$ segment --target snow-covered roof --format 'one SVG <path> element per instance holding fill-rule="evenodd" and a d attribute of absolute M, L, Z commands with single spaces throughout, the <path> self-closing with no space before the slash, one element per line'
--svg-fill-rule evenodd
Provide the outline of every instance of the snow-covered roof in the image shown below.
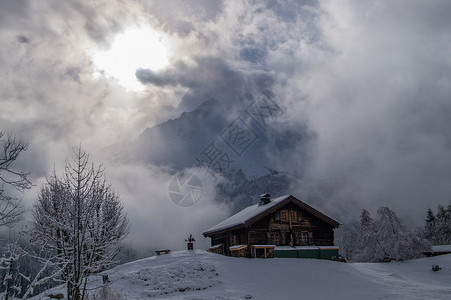
<path fill-rule="evenodd" d="M 223 244 L 217 244 L 212 246 L 208 249 L 212 250 L 220 248 Z"/>
<path fill-rule="evenodd" d="M 339 222 L 327 216 L 320 212 L 316 209 L 309 205 L 303 202 L 297 198 L 291 195 L 287 195 L 272 199 L 269 203 L 261 205 L 262 204 L 255 204 L 246 208 L 207 230 L 202 234 L 205 236 L 221 231 L 228 229 L 243 227 L 249 224 L 245 224 L 253 219 L 256 221 L 256 218 L 261 215 L 263 217 L 267 211 L 271 212 L 273 208 L 274 208 L 289 198 L 293 199 L 304 207 L 308 211 L 315 214 L 316 216 L 337 227 L 338 227 Z"/>
<path fill-rule="evenodd" d="M 229 247 L 230 250 L 239 250 L 243 248 L 247 247 L 247 244 L 239 244 L 241 245 L 237 245 Z"/>
<path fill-rule="evenodd" d="M 211 232 L 217 231 L 238 225 L 244 225 L 246 221 L 247 221 L 279 203 L 287 198 L 291 195 L 286 195 L 277 198 L 271 201 L 270 203 L 263 205 L 256 204 L 248 207 L 239 212 L 235 214 L 223 221 L 207 230 L 204 234 L 207 234 Z"/>

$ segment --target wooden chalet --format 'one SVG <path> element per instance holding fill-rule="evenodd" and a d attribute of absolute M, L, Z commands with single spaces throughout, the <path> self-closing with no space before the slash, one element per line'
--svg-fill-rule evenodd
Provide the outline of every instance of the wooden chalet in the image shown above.
<path fill-rule="evenodd" d="M 334 246 L 334 228 L 338 228 L 339 222 L 328 216 L 292 195 L 286 195 L 272 200 L 268 194 L 263 194 L 259 203 L 248 207 L 204 232 L 203 236 L 211 238 L 211 247 L 209 251 L 230 256 L 245 257 L 308 257 L 338 259 L 338 248 Z"/>

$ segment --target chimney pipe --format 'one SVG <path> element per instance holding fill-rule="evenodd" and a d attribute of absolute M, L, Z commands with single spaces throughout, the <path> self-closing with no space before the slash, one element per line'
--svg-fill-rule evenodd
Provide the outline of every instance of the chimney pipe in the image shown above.
<path fill-rule="evenodd" d="M 259 205 L 264 205 L 270 203 L 271 199 L 270 201 L 270 195 L 267 193 L 260 195 L 260 201 Z"/>

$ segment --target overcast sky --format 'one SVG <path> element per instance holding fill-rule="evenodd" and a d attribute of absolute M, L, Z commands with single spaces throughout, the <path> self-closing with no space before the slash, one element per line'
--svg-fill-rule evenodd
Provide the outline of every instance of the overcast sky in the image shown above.
<path fill-rule="evenodd" d="M 25 200 L 31 205 L 46 174 L 55 168 L 61 168 L 72 147 L 82 145 L 95 161 L 107 165 L 106 175 L 125 203 L 132 225 L 133 241 L 142 246 L 165 247 L 160 240 L 170 232 L 173 240 L 165 242 L 172 247 L 182 247 L 184 238 L 194 232 L 199 234 L 228 215 L 228 208 L 209 201 L 215 189 L 209 189 L 200 204 L 186 210 L 175 206 L 167 198 L 167 183 L 172 176 L 155 167 L 111 162 L 103 155 L 106 148 L 133 140 L 146 128 L 178 117 L 182 111 L 191 111 L 204 101 L 213 98 L 230 105 L 242 107 L 239 99 L 256 96 L 263 88 L 273 91 L 285 113 L 272 124 L 279 130 L 305 127 L 313 138 L 308 147 L 308 162 L 298 155 L 306 150 L 302 141 L 292 141 L 300 150 L 280 156 L 268 154 L 272 165 L 295 174 L 297 169 L 306 168 L 303 178 L 292 183 L 300 198 L 310 194 L 323 194 L 323 201 L 317 205 L 344 218 L 357 217 L 363 206 L 374 212 L 380 206 L 389 206 L 410 222 L 424 218 L 426 209 L 449 203 L 451 195 L 451 3 L 447 0 L 345 1 L 211 1 L 207 0 L 127 1 L 112 0 L 84 1 L 46 1 L 0 0 L 0 127 L 29 142 L 29 149 L 20 162 L 22 168 L 29 171 L 36 186 L 25 194 Z M 103 65 L 99 61 L 128 33 L 128 46 Z M 146 48 L 147 39 L 160 41 Z M 214 185 L 205 179 L 204 186 Z"/>

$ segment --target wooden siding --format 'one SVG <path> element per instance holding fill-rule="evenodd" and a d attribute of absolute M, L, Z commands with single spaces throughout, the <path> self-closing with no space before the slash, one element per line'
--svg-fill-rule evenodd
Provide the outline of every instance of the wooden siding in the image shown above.
<path fill-rule="evenodd" d="M 288 203 L 277 210 L 258 220 L 249 226 L 244 228 L 235 229 L 211 235 L 211 245 L 224 244 L 224 254 L 228 255 L 232 254 L 228 247 L 245 244 L 248 245 L 247 250 L 247 256 L 250 256 L 250 245 L 257 245 L 273 244 L 284 245 L 304 245 L 331 246 L 334 242 L 334 226 L 303 209 L 300 206 L 293 203 Z M 290 211 L 296 212 L 296 220 L 294 220 L 288 216 L 288 220 L 282 220 L 281 215 L 281 211 L 286 211 L 290 217 Z M 280 239 L 278 243 L 272 240 L 272 232 Z M 306 241 L 302 242 L 301 235 L 303 235 Z"/>

